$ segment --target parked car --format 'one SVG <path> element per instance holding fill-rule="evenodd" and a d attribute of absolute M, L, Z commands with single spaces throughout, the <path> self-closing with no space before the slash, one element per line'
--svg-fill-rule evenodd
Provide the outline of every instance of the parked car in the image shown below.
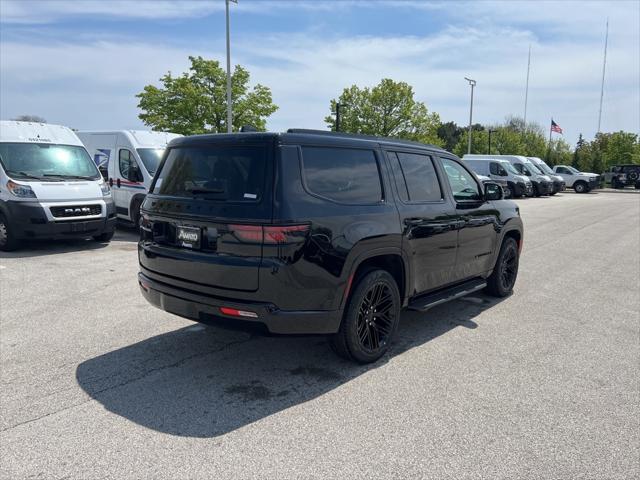
<path fill-rule="evenodd" d="M 478 159 L 505 160 L 512 164 L 519 175 L 525 176 L 531 181 L 533 189 L 533 196 L 549 195 L 553 190 L 552 181 L 548 176 L 544 175 L 524 156 L 510 155 L 464 155 L 463 159 Z"/>
<path fill-rule="evenodd" d="M 628 164 L 624 165 L 617 165 L 611 166 L 609 170 L 603 174 L 604 184 L 609 183 L 613 189 L 622 189 L 628 186 L 633 186 L 637 189 L 640 189 L 640 165 L 636 164 Z"/>
<path fill-rule="evenodd" d="M 138 279 L 142 294 L 150 303 L 169 312 L 204 323 L 235 322 L 258 325 L 275 334 L 330 334 L 332 348 L 344 357 L 363 363 L 375 361 L 387 351 L 396 331 L 401 307 L 420 311 L 481 289 L 500 297 L 511 294 L 516 279 L 524 229 L 516 203 L 502 199 L 501 190 L 494 182 L 483 186 L 459 158 L 437 147 L 406 141 L 291 128 L 287 133 L 247 133 L 192 136 L 172 140 L 143 204 Z"/>
<path fill-rule="evenodd" d="M 100 171 L 111 187 L 118 218 L 138 225 L 140 207 L 150 185 L 166 146 L 169 141 L 180 136 L 175 133 L 134 130 L 120 130 L 118 131 L 78 131 L 78 135 L 93 158 Z"/>
<path fill-rule="evenodd" d="M 85 148 L 71 129 L 59 125 L 12 121 L 0 121 L 0 250 L 7 251 L 17 249 L 22 239 L 60 239 L 76 237 L 92 237 L 101 242 L 108 242 L 113 236 L 115 225 L 115 210 L 110 189 L 103 179 Z"/>
<path fill-rule="evenodd" d="M 566 190 L 566 183 L 560 175 L 556 175 L 552 169 L 541 159 L 537 157 L 527 157 L 540 171 L 542 173 L 548 176 L 552 180 L 553 184 L 553 189 L 550 195 L 554 195 L 559 192 Z"/>
<path fill-rule="evenodd" d="M 513 197 L 518 198 L 524 196 L 533 196 L 533 187 L 532 183 L 527 176 L 520 175 L 513 165 L 506 160 L 497 158 L 487 158 L 483 156 L 467 154 L 463 156 L 463 160 L 476 174 L 485 175 L 495 181 L 506 179 L 509 191 Z"/>
<path fill-rule="evenodd" d="M 567 188 L 572 188 L 577 193 L 587 193 L 599 186 L 600 180 L 597 174 L 581 172 L 571 166 L 561 165 L 557 165 L 553 167 L 553 172 L 559 175 L 565 180 Z"/>

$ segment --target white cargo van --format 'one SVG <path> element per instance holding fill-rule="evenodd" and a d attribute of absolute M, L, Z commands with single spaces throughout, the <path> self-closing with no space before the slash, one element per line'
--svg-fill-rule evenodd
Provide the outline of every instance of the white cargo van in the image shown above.
<path fill-rule="evenodd" d="M 82 131 L 76 132 L 90 153 L 103 176 L 108 182 L 112 189 L 117 217 L 138 224 L 140 207 L 150 185 L 166 146 L 168 142 L 181 135 L 172 133 L 135 130 L 122 130 L 118 131 Z"/>
<path fill-rule="evenodd" d="M 116 218 L 111 192 L 79 138 L 69 128 L 57 125 L 11 121 L 0 121 L 0 250 L 6 251 L 16 249 L 21 239 L 91 237 L 102 242 L 109 241 L 113 236 Z"/>
<path fill-rule="evenodd" d="M 533 195 L 533 189 L 532 182 L 525 176 L 520 174 L 511 163 L 506 160 L 495 158 L 496 159 L 467 154 L 463 156 L 463 161 L 477 174 L 487 176 L 493 180 L 505 180 L 512 196 L 516 198 Z"/>

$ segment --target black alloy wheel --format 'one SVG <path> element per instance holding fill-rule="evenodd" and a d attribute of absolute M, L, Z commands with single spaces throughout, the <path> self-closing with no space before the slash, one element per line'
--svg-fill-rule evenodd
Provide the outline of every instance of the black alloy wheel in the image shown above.
<path fill-rule="evenodd" d="M 340 329 L 331 339 L 331 346 L 340 356 L 362 363 L 374 362 L 384 355 L 388 349 L 396 330 L 399 321 L 401 304 L 399 291 L 394 279 L 386 270 L 373 270 L 362 276 L 350 296 Z"/>
<path fill-rule="evenodd" d="M 504 297 L 510 295 L 516 282 L 519 263 L 519 252 L 518 245 L 515 239 L 507 236 L 504 240 L 497 259 L 496 264 L 492 273 L 487 280 L 487 285 L 486 292 L 497 297 Z"/>

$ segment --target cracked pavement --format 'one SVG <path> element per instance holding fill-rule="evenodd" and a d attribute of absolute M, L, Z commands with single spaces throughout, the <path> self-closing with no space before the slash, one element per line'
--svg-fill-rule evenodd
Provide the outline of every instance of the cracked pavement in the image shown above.
<path fill-rule="evenodd" d="M 519 200 L 525 227 L 525 245 L 515 294 L 501 301 L 480 294 L 437 307 L 426 313 L 405 312 L 392 353 L 373 366 L 354 365 L 334 357 L 323 337 L 264 337 L 195 324 L 149 306 L 138 292 L 135 234 L 122 228 L 108 247 L 87 241 L 29 244 L 20 252 L 0 254 L 0 479 L 45 478 L 98 479 L 199 478 L 638 478 L 640 469 L 640 194 L 601 192 L 586 195 L 564 193 L 552 198 Z"/>

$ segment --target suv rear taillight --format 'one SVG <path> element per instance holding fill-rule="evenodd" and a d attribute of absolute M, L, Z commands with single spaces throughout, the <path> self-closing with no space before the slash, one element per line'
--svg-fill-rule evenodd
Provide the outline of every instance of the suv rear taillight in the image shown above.
<path fill-rule="evenodd" d="M 274 226 L 240 225 L 229 225 L 229 228 L 240 241 L 250 243 L 279 244 L 285 244 L 295 242 L 305 238 L 310 228 L 308 224 L 300 224 L 298 225 Z"/>

